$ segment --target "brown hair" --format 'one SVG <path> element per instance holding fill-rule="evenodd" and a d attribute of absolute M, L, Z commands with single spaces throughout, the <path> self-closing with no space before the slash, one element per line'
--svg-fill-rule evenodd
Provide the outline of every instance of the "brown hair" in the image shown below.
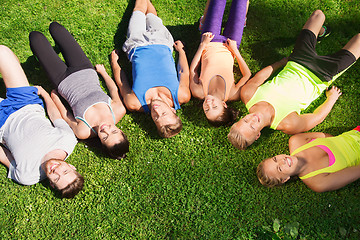
<path fill-rule="evenodd" d="M 169 138 L 174 136 L 178 134 L 182 129 L 182 122 L 180 118 L 175 114 L 177 120 L 174 124 L 170 124 L 162 126 L 157 129 L 160 136 L 164 138 Z"/>
<path fill-rule="evenodd" d="M 246 141 L 246 140 L 237 129 L 235 129 L 234 125 L 233 128 L 232 126 L 228 135 L 228 139 L 234 147 L 235 147 L 240 150 L 245 150 L 248 146 L 252 144 L 252 142 L 250 142 Z"/>
<path fill-rule="evenodd" d="M 75 170 L 75 175 L 76 173 L 77 177 L 74 181 L 69 184 L 64 188 L 58 191 L 60 192 L 62 197 L 65 198 L 72 198 L 76 195 L 82 190 L 84 182 L 84 178 L 77 172 Z"/>
<path fill-rule="evenodd" d="M 265 160 L 263 160 L 263 161 L 259 163 L 256 173 L 259 180 L 262 185 L 269 187 L 279 186 L 283 184 L 283 183 L 280 179 L 272 178 L 268 177 L 264 171 L 263 165 Z"/>
<path fill-rule="evenodd" d="M 209 123 L 215 127 L 219 127 L 223 125 L 229 126 L 229 125 L 233 123 L 238 116 L 239 115 L 239 111 L 235 109 L 231 108 L 225 108 L 224 106 L 223 111 L 215 120 L 213 120 L 207 119 Z"/>
<path fill-rule="evenodd" d="M 123 140 L 118 143 L 117 143 L 110 147 L 106 148 L 110 156 L 115 159 L 121 159 L 126 157 L 126 153 L 130 152 L 129 151 L 129 142 L 126 136 L 122 131 L 121 133 L 123 137 Z"/>

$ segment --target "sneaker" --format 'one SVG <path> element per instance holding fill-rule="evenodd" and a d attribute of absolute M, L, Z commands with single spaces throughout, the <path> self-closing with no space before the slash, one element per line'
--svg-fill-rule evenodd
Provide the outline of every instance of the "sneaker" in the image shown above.
<path fill-rule="evenodd" d="M 331 30 L 330 27 L 324 26 L 322 26 L 324 29 L 325 30 L 323 34 L 319 35 L 318 34 L 317 41 L 320 42 L 322 42 L 320 41 L 327 37 L 331 34 Z"/>

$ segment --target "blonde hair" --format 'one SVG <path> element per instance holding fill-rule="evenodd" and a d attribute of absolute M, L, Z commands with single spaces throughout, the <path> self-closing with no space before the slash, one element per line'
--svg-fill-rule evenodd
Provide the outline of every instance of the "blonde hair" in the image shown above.
<path fill-rule="evenodd" d="M 252 141 L 251 143 L 247 141 L 244 137 L 239 131 L 239 130 L 232 126 L 228 135 L 228 140 L 230 141 L 233 146 L 240 150 L 245 150 L 248 146 L 252 144 Z"/>
<path fill-rule="evenodd" d="M 265 172 L 263 167 L 264 161 L 268 160 L 266 159 L 259 163 L 259 164 L 257 168 L 256 174 L 257 174 L 258 179 L 261 184 L 267 187 L 271 187 L 278 186 L 282 185 L 283 183 L 280 179 L 272 178 L 269 177 Z"/>

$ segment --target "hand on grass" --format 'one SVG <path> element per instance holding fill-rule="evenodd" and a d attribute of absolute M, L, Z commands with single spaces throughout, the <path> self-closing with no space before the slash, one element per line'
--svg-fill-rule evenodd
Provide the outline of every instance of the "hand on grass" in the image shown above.
<path fill-rule="evenodd" d="M 337 100 L 342 94 L 341 90 L 335 86 L 332 86 L 332 88 L 327 90 L 326 93 L 326 95 L 329 100 L 337 101 Z"/>

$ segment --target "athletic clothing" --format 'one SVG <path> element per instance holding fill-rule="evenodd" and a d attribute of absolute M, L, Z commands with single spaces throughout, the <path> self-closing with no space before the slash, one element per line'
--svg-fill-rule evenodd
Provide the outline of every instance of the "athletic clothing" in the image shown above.
<path fill-rule="evenodd" d="M 272 105 L 275 111 L 275 116 L 270 128 L 275 129 L 286 116 L 292 112 L 297 112 L 298 114 L 309 106 L 312 101 L 319 97 L 324 90 L 338 77 L 353 64 L 356 60 L 355 56 L 350 52 L 343 49 L 334 54 L 323 56 L 318 56 L 315 50 L 316 42 L 316 37 L 314 33 L 307 29 L 303 29 L 300 34 L 297 40 L 293 51 L 286 66 L 277 76 L 261 85 L 246 105 L 248 110 L 257 103 L 263 101 L 267 102 Z"/>
<path fill-rule="evenodd" d="M 172 53 L 174 42 L 174 40 L 171 34 L 168 30 L 163 24 L 161 19 L 155 15 L 151 13 L 145 14 L 140 11 L 134 11 L 130 19 L 128 27 L 127 39 L 123 45 L 122 49 L 127 55 L 130 61 L 131 61 L 130 51 L 138 47 L 142 47 L 155 44 L 164 45 L 168 47 Z"/>
<path fill-rule="evenodd" d="M 249 109 L 258 102 L 266 102 L 273 106 L 275 113 L 273 121 L 270 126 L 272 129 L 276 129 L 279 123 L 288 115 L 292 112 L 297 112 L 298 114 L 309 106 L 311 102 L 320 96 L 322 92 L 326 89 L 331 82 L 323 82 L 314 74 L 306 68 L 295 62 L 289 61 L 282 71 L 270 81 L 266 82 L 259 87 L 253 96 L 246 105 L 247 109 Z"/>
<path fill-rule="evenodd" d="M 294 49 L 292 53 L 289 57 L 289 61 L 294 61 L 307 68 L 315 74 L 319 78 L 323 81 L 332 81 L 336 79 L 344 71 L 353 64 L 356 60 L 355 56 L 350 52 L 348 50 L 342 49 L 335 53 L 330 55 L 322 56 L 317 55 L 315 48 L 316 47 L 317 39 L 314 33 L 307 29 L 303 29 L 300 33 L 295 44 Z"/>
<path fill-rule="evenodd" d="M 228 38 L 237 41 L 237 47 L 239 47 L 242 39 L 243 29 L 245 24 L 247 4 L 247 0 L 233 0 L 232 2 L 228 19 L 224 28 L 223 35 L 221 35 L 222 21 L 226 4 L 226 0 L 211 0 L 209 4 L 208 9 L 206 16 L 205 21 L 202 28 L 202 33 L 209 32 L 213 33 L 215 35 L 211 42 L 226 42 Z"/>
<path fill-rule="evenodd" d="M 180 109 L 180 104 L 178 100 L 178 95 L 179 83 L 174 61 L 170 49 L 164 45 L 149 45 L 147 46 L 134 48 L 130 53 L 132 61 L 132 66 L 133 84 L 132 89 L 140 102 L 145 112 L 149 114 L 150 110 L 145 100 L 146 93 L 150 88 L 159 87 L 166 87 L 171 93 L 175 110 Z"/>
<path fill-rule="evenodd" d="M 115 117 L 111 105 L 111 99 L 101 88 L 98 76 L 93 66 L 77 42 L 65 27 L 56 22 L 52 22 L 49 28 L 51 35 L 60 49 L 65 60 L 65 62 L 62 61 L 54 50 L 45 36 L 39 32 L 31 32 L 29 37 L 31 50 L 37 58 L 47 74 L 50 80 L 57 89 L 60 95 L 68 102 L 72 109 L 75 118 L 83 121 L 96 135 L 97 133 L 85 119 L 85 111 L 96 104 L 103 103 L 108 105 L 113 117 L 115 125 Z"/>
<path fill-rule="evenodd" d="M 81 70 L 71 74 L 61 82 L 58 86 L 58 91 L 61 96 L 67 101 L 72 109 L 75 118 L 80 120 L 84 122 L 96 135 L 97 133 L 88 123 L 85 118 L 86 111 L 91 107 L 96 104 L 103 103 L 108 105 L 111 112 L 114 120 L 114 124 L 116 124 L 114 114 L 111 105 L 111 98 L 101 89 L 99 81 L 98 76 L 95 70 L 87 68 L 89 69 Z M 86 84 L 84 84 L 84 79 L 86 79 Z"/>
<path fill-rule="evenodd" d="M 73 37 L 67 30 L 65 27 L 56 22 L 52 22 L 49 27 L 50 33 L 55 42 L 59 47 L 64 58 L 65 62 L 61 60 L 47 39 L 42 33 L 35 31 L 31 32 L 29 36 L 30 44 L 31 49 L 45 71 L 53 85 L 57 88 L 61 81 L 62 81 L 73 73 L 85 69 L 95 69 L 79 45 Z"/>
<path fill-rule="evenodd" d="M 224 28 L 223 35 L 221 35 L 222 21 L 226 4 L 226 0 L 211 0 L 209 4 L 206 16 L 202 29 L 202 33 L 209 32 L 213 33 L 214 37 L 201 54 L 201 71 L 199 79 L 202 85 L 204 93 L 204 97 L 208 95 L 210 81 L 216 76 L 219 76 L 223 78 L 225 82 L 225 88 L 224 101 L 228 100 L 231 88 L 234 83 L 233 67 L 234 63 L 234 56 L 225 44 L 228 38 L 236 41 L 238 49 L 241 42 L 246 15 L 247 0 L 233 0 L 232 3 L 228 19 Z"/>
<path fill-rule="evenodd" d="M 166 87 L 171 93 L 175 110 L 180 109 L 180 104 L 178 100 L 178 96 L 179 82 L 174 60 L 172 56 L 172 51 L 174 42 L 173 38 L 167 28 L 162 24 L 162 20 L 158 17 L 150 13 L 146 15 L 140 11 L 134 11 L 130 19 L 128 30 L 128 38 L 123 45 L 123 51 L 127 53 L 129 59 L 132 64 L 133 85 L 132 89 L 137 97 L 143 108 L 146 113 L 150 113 L 145 97 L 148 90 L 155 87 Z"/>
<path fill-rule="evenodd" d="M 39 104 L 43 107 L 44 107 L 43 102 L 38 96 L 38 91 L 36 87 L 28 86 L 24 86 L 26 87 L 11 88 L 7 88 L 6 91 L 6 99 L 4 99 L 0 98 L 0 127 L 3 126 L 8 117 L 13 113 L 25 106 L 29 104 Z"/>
<path fill-rule="evenodd" d="M 360 164 L 360 134 L 358 130 L 352 130 L 335 137 L 322 138 L 318 138 L 296 149 L 291 155 L 294 155 L 300 152 L 315 146 L 319 147 L 320 145 L 322 149 L 328 149 L 324 150 L 329 154 L 334 156 L 335 161 L 329 161 L 329 166 L 309 173 L 304 176 L 300 177 L 300 179 L 306 179 L 317 175 L 323 173 L 333 173 L 341 170 L 348 167 L 355 166 Z"/>
<path fill-rule="evenodd" d="M 203 52 L 201 58 L 201 71 L 199 79 L 203 87 L 204 95 L 207 96 L 209 88 L 210 81 L 216 76 L 220 76 L 224 79 L 226 88 L 225 90 L 224 101 L 228 100 L 231 88 L 234 83 L 233 67 L 234 63 L 234 57 L 225 45 L 225 44 L 217 42 L 210 42 Z"/>
<path fill-rule="evenodd" d="M 56 119 L 53 123 L 45 117 L 45 112 L 43 107 L 38 104 L 30 104 L 23 107 L 10 115 L 0 130 L 0 138 L 1 142 L 11 153 L 8 177 L 21 184 L 26 185 L 33 185 L 47 177 L 41 166 L 43 158 L 46 154 L 54 150 L 59 149 L 64 150 L 68 157 L 72 152 L 77 142 L 72 130 L 63 119 Z"/>

